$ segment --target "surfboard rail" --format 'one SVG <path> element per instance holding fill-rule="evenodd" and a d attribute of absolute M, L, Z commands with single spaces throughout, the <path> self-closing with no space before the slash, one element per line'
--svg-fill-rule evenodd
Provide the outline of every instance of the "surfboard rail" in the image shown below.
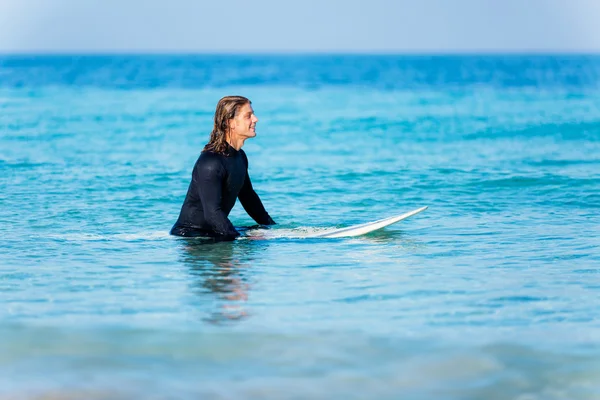
<path fill-rule="evenodd" d="M 371 222 L 355 225 L 348 227 L 335 229 L 308 236 L 310 238 L 332 238 L 351 237 L 363 235 L 383 228 L 403 220 L 421 212 L 427 209 L 428 205 L 420 208 L 413 210 L 403 214 L 390 217 Z"/>

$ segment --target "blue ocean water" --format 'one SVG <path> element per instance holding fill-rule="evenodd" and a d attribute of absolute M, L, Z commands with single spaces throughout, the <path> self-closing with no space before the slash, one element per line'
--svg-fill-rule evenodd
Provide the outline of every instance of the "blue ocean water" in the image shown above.
<path fill-rule="evenodd" d="M 338 55 L 59 56 L 0 56 L 0 398 L 176 399 L 199 398 L 314 399 L 596 399 L 600 397 L 600 56 L 373 56 Z M 229 93 L 250 97 L 258 117 L 257 137 L 245 143 L 254 187 L 278 225 L 265 233 L 268 239 L 211 244 L 168 236 L 189 184 L 191 169 L 210 132 L 216 101 Z M 323 240 L 297 237 L 329 227 L 341 227 L 402 213 L 426 205 L 430 209 L 394 226 L 360 238 Z M 230 217 L 237 227 L 254 224 L 238 203 Z"/>

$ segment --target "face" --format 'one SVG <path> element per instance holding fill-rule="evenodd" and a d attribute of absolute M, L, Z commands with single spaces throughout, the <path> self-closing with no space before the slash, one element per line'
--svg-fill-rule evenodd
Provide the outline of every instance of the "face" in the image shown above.
<path fill-rule="evenodd" d="M 252 104 L 244 104 L 238 111 L 235 116 L 230 122 L 230 132 L 234 137 L 241 138 L 245 139 L 255 137 L 256 135 L 255 127 L 258 120 L 251 105 Z"/>

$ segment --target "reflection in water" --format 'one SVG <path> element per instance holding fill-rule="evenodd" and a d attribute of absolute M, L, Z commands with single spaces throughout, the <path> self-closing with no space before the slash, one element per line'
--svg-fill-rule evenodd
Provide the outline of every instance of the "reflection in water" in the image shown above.
<path fill-rule="evenodd" d="M 195 279 L 190 285 L 193 291 L 201 297 L 202 301 L 201 306 L 205 305 L 208 298 L 213 309 L 207 310 L 210 316 L 207 321 L 213 323 L 221 323 L 233 320 L 239 320 L 249 316 L 243 305 L 248 299 L 251 286 L 249 277 L 252 264 L 257 252 L 264 251 L 266 247 L 266 241 L 259 242 L 248 240 L 215 243 L 198 239 L 182 239 L 182 261 L 189 269 L 190 273 Z"/>

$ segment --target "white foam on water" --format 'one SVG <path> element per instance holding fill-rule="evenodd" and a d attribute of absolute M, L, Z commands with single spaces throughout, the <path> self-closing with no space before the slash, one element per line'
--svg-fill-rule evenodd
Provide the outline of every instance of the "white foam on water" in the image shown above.
<path fill-rule="evenodd" d="M 173 238 L 168 231 L 158 231 L 156 232 L 130 233 L 126 234 L 119 234 L 113 235 L 113 238 L 126 241 L 151 240 L 161 240 Z"/>
<path fill-rule="evenodd" d="M 125 233 L 106 235 L 102 235 L 87 233 L 80 233 L 45 236 L 47 238 L 64 241 L 84 242 L 103 241 L 129 241 L 152 240 L 163 240 L 173 238 L 168 231 L 155 231 L 153 232 Z"/>
<path fill-rule="evenodd" d="M 256 240 L 259 239 L 282 239 L 286 238 L 293 239 L 301 239 L 308 238 L 316 234 L 330 230 L 330 228 L 306 227 L 300 227 L 289 229 L 284 228 L 278 229 L 252 229 L 247 231 L 241 238 L 252 239 Z"/>

